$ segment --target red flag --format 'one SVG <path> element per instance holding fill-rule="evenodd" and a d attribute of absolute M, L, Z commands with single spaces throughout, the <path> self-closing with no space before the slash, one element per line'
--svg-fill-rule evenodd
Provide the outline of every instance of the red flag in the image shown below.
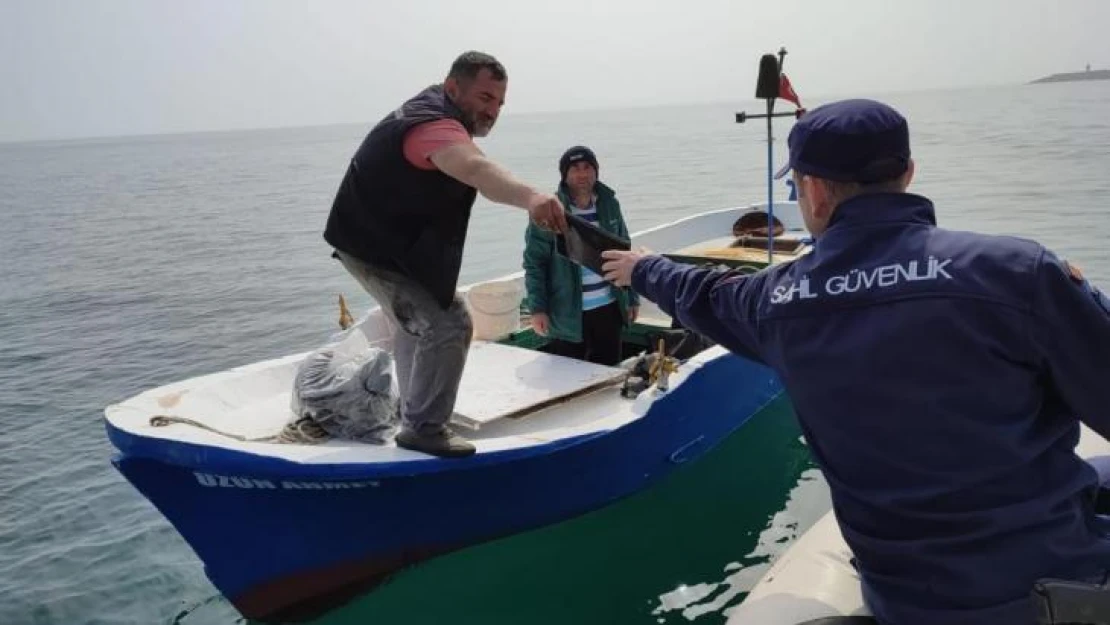
<path fill-rule="evenodd" d="M 779 98 L 793 102 L 796 106 L 801 107 L 801 103 L 788 78 L 785 74 L 780 74 Z"/>

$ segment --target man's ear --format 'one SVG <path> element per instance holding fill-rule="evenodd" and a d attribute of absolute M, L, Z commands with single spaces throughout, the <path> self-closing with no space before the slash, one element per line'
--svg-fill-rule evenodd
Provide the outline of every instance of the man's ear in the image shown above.
<path fill-rule="evenodd" d="M 904 189 L 909 186 L 914 176 L 915 172 L 915 165 L 914 161 L 911 157 L 908 162 L 908 167 L 906 171 L 903 175 L 902 185 Z"/>
<path fill-rule="evenodd" d="M 444 82 L 444 91 L 453 100 L 458 98 L 461 90 L 458 79 L 454 77 L 447 77 Z"/>
<path fill-rule="evenodd" d="M 811 210 L 815 218 L 822 220 L 827 219 L 831 214 L 833 207 L 832 195 L 825 181 L 806 175 L 802 180 L 805 185 Z"/>

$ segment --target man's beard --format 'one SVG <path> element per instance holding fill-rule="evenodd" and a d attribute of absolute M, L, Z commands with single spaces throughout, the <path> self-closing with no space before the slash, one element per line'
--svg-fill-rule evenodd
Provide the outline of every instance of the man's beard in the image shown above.
<path fill-rule="evenodd" d="M 479 137 L 483 137 L 489 134 L 495 124 L 495 120 L 481 115 L 482 114 L 475 114 L 470 116 L 470 125 L 472 129 L 472 135 Z"/>

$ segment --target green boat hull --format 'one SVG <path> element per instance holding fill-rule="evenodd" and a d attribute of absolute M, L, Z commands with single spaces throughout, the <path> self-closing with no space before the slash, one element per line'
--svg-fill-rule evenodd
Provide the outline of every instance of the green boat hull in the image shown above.
<path fill-rule="evenodd" d="M 789 493 L 813 466 L 801 437 L 788 398 L 784 393 L 703 458 L 678 470 L 657 486 L 575 519 L 462 550 L 407 569 L 376 590 L 314 621 L 315 625 L 428 625 L 511 624 L 549 625 L 619 623 L 689 623 L 695 614 L 698 623 L 717 624 L 725 622 L 724 610 L 744 599 L 733 583 L 739 570 L 765 565 L 768 555 L 750 557 L 761 534 L 785 505 Z"/>

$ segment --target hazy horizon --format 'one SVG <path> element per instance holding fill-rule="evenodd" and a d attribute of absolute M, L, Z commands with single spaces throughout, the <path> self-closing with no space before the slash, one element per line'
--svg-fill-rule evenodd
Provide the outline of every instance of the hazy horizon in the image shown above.
<path fill-rule="evenodd" d="M 369 130 L 378 119 L 388 113 L 388 108 L 364 119 L 271 126 L 245 126 L 225 128 L 205 128 L 122 134 L 87 135 L 0 140 L 0 144 L 20 144 L 109 141 L 119 139 L 170 137 L 200 134 L 225 134 L 337 127 L 363 125 Z M 616 112 L 624 110 L 680 108 L 690 107 L 737 106 L 737 111 L 763 112 L 763 104 L 761 100 L 739 98 L 734 100 L 696 101 L 654 104 L 599 105 L 599 106 L 553 110 L 535 110 L 503 113 L 497 125 L 503 125 L 508 120 L 547 115 Z M 870 93 L 865 97 L 879 97 L 915 93 L 940 93 L 954 91 L 990 89 L 1023 86 L 1023 83 L 1004 83 L 965 86 L 902 90 L 880 91 Z M 817 102 L 851 96 L 849 94 L 814 94 L 802 100 L 811 109 L 809 102 Z M 776 112 L 791 110 L 794 105 L 780 100 L 776 105 Z"/>
<path fill-rule="evenodd" d="M 785 68 L 804 104 L 830 98 L 1024 84 L 1050 74 L 1110 67 L 1110 52 L 1100 33 L 1110 21 L 1110 3 L 1104 0 L 926 1 L 851 0 L 814 6 L 812 0 L 785 0 L 773 6 L 735 0 L 703 0 L 685 7 L 656 0 L 568 0 L 540 7 L 503 0 L 476 0 L 465 5 L 419 0 L 396 6 L 376 6 L 355 0 L 320 0 L 310 3 L 281 0 L 198 0 L 182 5 L 130 0 L 0 0 L 0 49 L 11 62 L 0 67 L 0 81 L 9 88 L 0 102 L 0 142 L 47 141 L 372 123 L 420 88 L 439 81 L 458 52 L 474 48 L 493 53 L 508 67 L 510 85 L 504 117 L 551 112 L 751 102 L 760 55 L 788 48 Z"/>

